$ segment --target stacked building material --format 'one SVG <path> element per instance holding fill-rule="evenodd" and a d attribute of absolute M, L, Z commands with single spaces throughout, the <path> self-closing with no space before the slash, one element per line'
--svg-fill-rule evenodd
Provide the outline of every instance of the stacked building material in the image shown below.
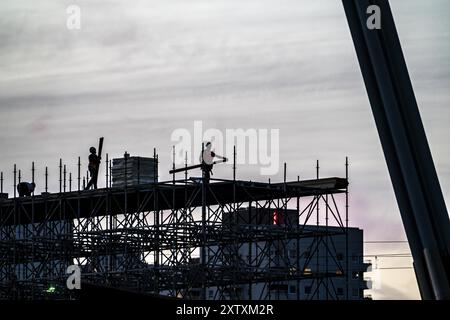
<path fill-rule="evenodd" d="M 113 159 L 111 172 L 112 180 L 112 186 L 114 187 L 135 186 L 141 184 L 146 184 L 155 182 L 158 178 L 158 167 L 156 159 L 152 158 L 140 157 L 135 156 L 131 157 L 126 152 L 124 158 Z"/>

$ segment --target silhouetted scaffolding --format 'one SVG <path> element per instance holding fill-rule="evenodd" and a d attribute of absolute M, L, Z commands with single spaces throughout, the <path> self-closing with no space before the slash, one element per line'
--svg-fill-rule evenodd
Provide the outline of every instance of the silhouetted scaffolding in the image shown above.
<path fill-rule="evenodd" d="M 92 282 L 140 291 L 190 299 L 205 298 L 207 287 L 218 287 L 214 299 L 239 299 L 241 286 L 248 286 L 250 292 L 253 285 L 262 283 L 271 288 L 286 281 L 314 281 L 316 289 L 310 299 L 319 299 L 319 287 L 326 291 L 326 298 L 339 299 L 332 281 L 339 277 L 348 280 L 348 163 L 346 163 L 346 178 L 320 178 L 317 165 L 317 179 L 267 183 L 235 180 L 235 171 L 232 180 L 212 179 L 210 183 L 203 183 L 201 178 L 194 178 L 142 184 L 120 188 L 111 187 L 110 164 L 106 173 L 106 188 L 85 191 L 80 188 L 80 174 L 78 174 L 78 190 L 54 193 L 45 192 L 40 195 L 0 199 L 0 299 L 66 299 L 76 297 L 76 292 L 66 289 L 66 270 L 69 265 L 78 264 L 82 269 L 81 282 Z M 275 262 L 272 252 L 285 244 L 287 240 L 299 243 L 307 238 L 312 242 L 308 250 L 309 257 L 324 255 L 335 262 L 335 268 L 319 267 L 311 257 L 301 264 L 299 259 Z M 283 223 L 256 223 L 259 211 L 274 210 Z M 338 259 L 333 240 L 338 235 L 346 239 L 345 257 Z M 253 299 L 272 299 L 272 290 L 266 290 L 264 296 L 249 297 Z M 288 209 L 297 213 L 293 222 L 288 222 Z M 326 228 L 319 228 L 319 215 L 325 218 Z M 60 186 L 65 171 L 61 165 Z M 248 255 L 239 254 L 245 245 Z M 305 252 L 297 252 L 300 258 Z"/>

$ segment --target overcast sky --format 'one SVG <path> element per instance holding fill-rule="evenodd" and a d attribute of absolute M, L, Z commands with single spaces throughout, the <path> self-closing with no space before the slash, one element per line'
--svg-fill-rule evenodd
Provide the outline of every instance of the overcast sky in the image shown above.
<path fill-rule="evenodd" d="M 126 150 L 134 155 L 150 156 L 155 146 L 161 158 L 161 179 L 169 178 L 171 134 L 177 128 L 193 129 L 194 120 L 202 120 L 205 128 L 243 128 L 280 129 L 280 162 L 288 162 L 288 179 L 311 178 L 315 175 L 315 159 L 321 159 L 321 176 L 344 176 L 345 155 L 350 157 L 350 224 L 364 229 L 366 240 L 404 240 L 405 236 L 341 2 L 337 0 L 302 1 L 298 0 L 167 0 L 117 1 L 8 0 L 0 2 L 0 168 L 6 175 L 6 188 L 12 188 L 12 170 L 14 162 L 23 170 L 24 180 L 30 179 L 31 160 L 36 162 L 38 180 L 42 179 L 43 167 L 49 165 L 54 180 L 50 186 L 56 189 L 57 164 L 61 156 L 74 173 L 78 155 L 86 157 L 89 146 L 96 144 L 99 136 L 105 136 L 105 152 L 118 157 Z M 446 0 L 391 0 L 392 6 L 421 112 L 446 200 L 449 204 L 450 178 L 449 120 L 450 116 L 450 3 Z M 378 289 L 372 291 L 374 298 L 398 299 L 419 298 L 412 270 L 378 270 Z M 408 244 L 380 245 L 365 245 L 366 254 L 409 253 Z M 66 7 L 75 3 L 81 7 L 81 30 L 66 29 Z M 238 179 L 259 180 L 259 166 L 246 165 L 238 168 Z M 377 267 L 411 266 L 411 259 L 378 258 Z M 225 166 L 214 171 L 216 177 L 231 177 L 231 167 Z M 271 180 L 283 179 L 281 172 Z"/>

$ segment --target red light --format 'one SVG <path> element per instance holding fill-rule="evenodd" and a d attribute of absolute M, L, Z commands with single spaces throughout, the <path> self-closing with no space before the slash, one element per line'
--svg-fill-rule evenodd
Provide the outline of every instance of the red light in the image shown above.
<path fill-rule="evenodd" d="M 273 223 L 274 225 L 278 225 L 279 221 L 278 212 L 276 211 L 274 211 L 273 216 Z"/>

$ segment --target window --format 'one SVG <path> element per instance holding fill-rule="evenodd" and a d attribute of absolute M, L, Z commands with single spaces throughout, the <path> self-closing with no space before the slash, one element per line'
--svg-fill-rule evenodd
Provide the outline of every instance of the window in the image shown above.
<path fill-rule="evenodd" d="M 337 295 L 343 295 L 343 288 L 339 287 L 337 289 Z"/>
<path fill-rule="evenodd" d="M 311 286 L 305 286 L 304 290 L 306 295 L 307 295 L 311 294 L 312 288 Z"/>
<path fill-rule="evenodd" d="M 305 268 L 303 272 L 304 275 L 311 275 L 312 273 L 312 272 L 311 268 Z"/>
<path fill-rule="evenodd" d="M 356 280 L 359 279 L 359 272 L 355 271 L 353 271 L 352 274 L 352 279 Z"/>
<path fill-rule="evenodd" d="M 337 253 L 336 257 L 338 261 L 342 261 L 343 259 L 343 254 L 341 253 Z"/>
<path fill-rule="evenodd" d="M 209 293 L 209 297 L 211 300 L 214 296 L 214 291 L 213 290 L 209 290 L 208 295 Z"/>
<path fill-rule="evenodd" d="M 289 294 L 295 294 L 297 292 L 297 288 L 296 285 L 290 285 L 289 288 Z"/>

